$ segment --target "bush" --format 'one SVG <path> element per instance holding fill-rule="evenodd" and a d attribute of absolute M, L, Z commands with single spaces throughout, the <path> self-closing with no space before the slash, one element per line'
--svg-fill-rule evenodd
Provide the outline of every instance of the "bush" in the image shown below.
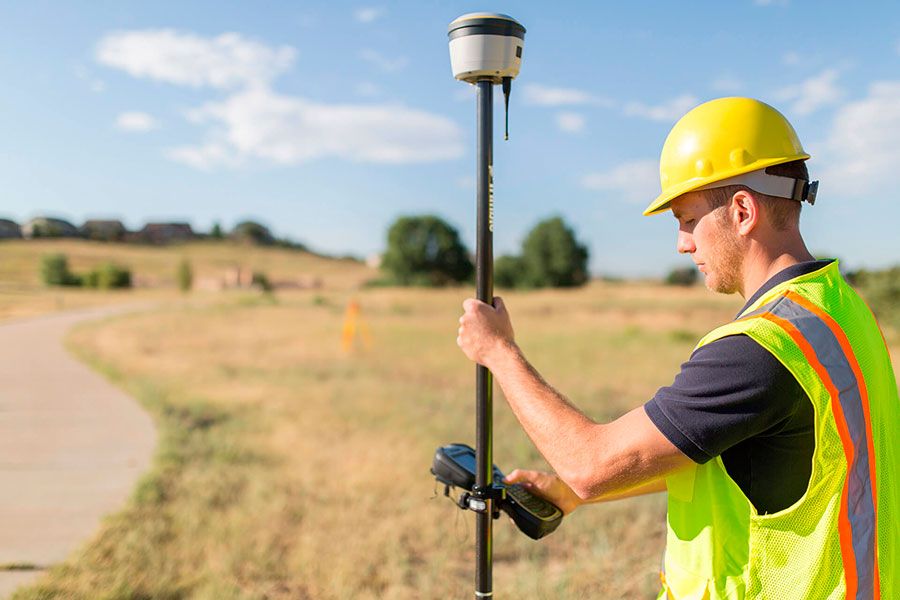
<path fill-rule="evenodd" d="M 691 286 L 695 284 L 698 278 L 698 271 L 693 267 L 675 268 L 669 272 L 664 281 L 668 285 Z"/>
<path fill-rule="evenodd" d="M 589 254 L 587 248 L 576 240 L 574 233 L 559 216 L 539 222 L 527 236 L 523 243 L 521 260 L 522 274 L 518 284 L 524 287 L 540 288 L 545 287 L 572 287 L 584 285 L 589 279 L 587 267 Z"/>
<path fill-rule="evenodd" d="M 402 217 L 396 220 L 388 232 L 388 246 L 383 258 L 381 267 L 395 283 L 402 285 L 415 285 L 440 286 L 469 280 L 474 272 L 474 267 L 465 248 L 461 242 L 457 230 L 436 216 L 422 216 Z"/>
<path fill-rule="evenodd" d="M 82 277 L 82 286 L 99 289 L 115 289 L 130 288 L 132 284 L 132 278 L 130 270 L 111 262 L 100 265 L 90 271 Z"/>
<path fill-rule="evenodd" d="M 252 274 L 251 285 L 258 286 L 262 291 L 267 293 L 272 291 L 273 287 L 271 283 L 266 274 L 262 272 L 254 271 Z"/>
<path fill-rule="evenodd" d="M 176 278 L 179 289 L 183 292 L 188 292 L 192 289 L 193 279 L 193 272 L 191 264 L 187 259 L 183 259 L 178 266 L 176 274 Z"/>
<path fill-rule="evenodd" d="M 132 284 L 132 278 L 130 270 L 111 262 L 104 263 L 82 275 L 75 274 L 69 270 L 67 257 L 63 254 L 54 254 L 42 257 L 41 270 L 42 281 L 47 285 L 54 286 L 78 286 L 97 289 L 107 289 L 130 288 Z"/>
<path fill-rule="evenodd" d="M 69 270 L 67 257 L 63 254 L 53 254 L 42 257 L 41 264 L 41 278 L 44 284 L 50 286 L 77 286 L 81 284 L 81 279 Z"/>

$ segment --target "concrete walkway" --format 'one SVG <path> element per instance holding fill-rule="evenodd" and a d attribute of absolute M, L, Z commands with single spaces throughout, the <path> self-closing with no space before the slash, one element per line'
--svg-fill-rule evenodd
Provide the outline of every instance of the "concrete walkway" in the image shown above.
<path fill-rule="evenodd" d="M 15 588 L 40 576 L 43 568 L 63 560 L 98 529 L 102 516 L 119 508 L 129 496 L 140 474 L 148 468 L 157 437 L 152 422 L 134 400 L 69 355 L 62 346 L 63 335 L 76 323 L 123 312 L 122 308 L 104 308 L 57 314 L 0 325 L 0 566 L 17 565 L 32 566 L 23 570 L 0 569 L 0 598 L 7 598 Z"/>

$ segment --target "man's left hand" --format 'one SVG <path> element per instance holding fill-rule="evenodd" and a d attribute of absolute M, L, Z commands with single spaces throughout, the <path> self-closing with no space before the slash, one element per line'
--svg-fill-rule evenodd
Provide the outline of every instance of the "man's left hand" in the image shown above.
<path fill-rule="evenodd" d="M 469 298 L 463 302 L 464 313 L 459 320 L 460 326 L 458 332 L 457 343 L 469 359 L 491 369 L 491 362 L 497 358 L 499 354 L 514 346 L 514 334 L 509 315 L 501 298 L 495 297 L 493 306 L 473 298 Z"/>

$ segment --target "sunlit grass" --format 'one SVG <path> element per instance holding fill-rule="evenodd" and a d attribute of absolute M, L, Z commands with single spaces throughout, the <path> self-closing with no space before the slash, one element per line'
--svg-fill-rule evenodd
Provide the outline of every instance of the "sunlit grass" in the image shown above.
<path fill-rule="evenodd" d="M 195 281 L 223 277 L 226 272 L 235 268 L 265 273 L 271 281 L 301 281 L 308 284 L 318 281 L 323 287 L 333 290 L 353 289 L 378 274 L 355 261 L 336 261 L 297 251 L 279 248 L 258 247 L 221 241 L 208 241 L 161 247 L 133 244 L 114 244 L 81 240 L 51 239 L 32 240 L 0 240 L 0 321 L 64 310 L 119 303 L 184 301 L 184 296 L 177 291 L 176 274 L 179 263 L 185 259 L 192 265 Z M 70 268 L 77 273 L 85 272 L 105 262 L 112 261 L 131 269 L 136 288 L 129 290 L 103 291 L 66 288 L 47 288 L 40 281 L 40 263 L 43 256 L 60 252 L 68 257 Z M 206 303 L 219 300 L 221 293 L 193 293 L 190 298 L 193 303 Z"/>
<path fill-rule="evenodd" d="M 455 347 L 456 321 L 468 288 L 443 290 L 353 289 L 349 286 L 263 296 L 253 293 L 231 294 L 81 326 L 67 340 L 71 350 L 139 399 L 155 419 L 161 435 L 153 467 L 141 480 L 126 508 L 108 518 L 99 534 L 35 585 L 13 596 L 18 600 L 45 599 L 455 598 L 472 596 L 474 519 L 443 498 L 428 471 L 435 447 L 453 441 L 474 441 L 474 368 Z M 646 401 L 659 386 L 668 384 L 701 335 L 733 316 L 741 300 L 716 296 L 702 289 L 672 289 L 652 284 L 595 284 L 580 290 L 505 294 L 521 347 L 544 376 L 593 417 L 609 420 Z M 528 540 L 503 518 L 495 527 L 494 582 L 498 594 L 528 598 L 654 598 L 665 535 L 665 503 L 662 495 L 582 508 L 566 519 L 560 529 L 541 543 Z M 495 459 L 503 469 L 546 466 L 497 392 L 495 410 Z M 352 297 L 360 301 L 373 346 L 343 353 L 340 338 L 345 308 Z"/>

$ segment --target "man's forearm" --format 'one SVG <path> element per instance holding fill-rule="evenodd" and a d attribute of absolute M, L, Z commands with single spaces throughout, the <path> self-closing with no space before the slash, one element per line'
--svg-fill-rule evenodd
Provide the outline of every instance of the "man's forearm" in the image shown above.
<path fill-rule="evenodd" d="M 500 386 L 511 408 L 529 437 L 559 476 L 582 497 L 588 470 L 595 471 L 598 461 L 602 461 L 602 426 L 594 422 L 575 407 L 560 393 L 547 383 L 525 358 L 517 346 L 511 345 L 502 350 L 491 364 L 493 375 Z"/>

